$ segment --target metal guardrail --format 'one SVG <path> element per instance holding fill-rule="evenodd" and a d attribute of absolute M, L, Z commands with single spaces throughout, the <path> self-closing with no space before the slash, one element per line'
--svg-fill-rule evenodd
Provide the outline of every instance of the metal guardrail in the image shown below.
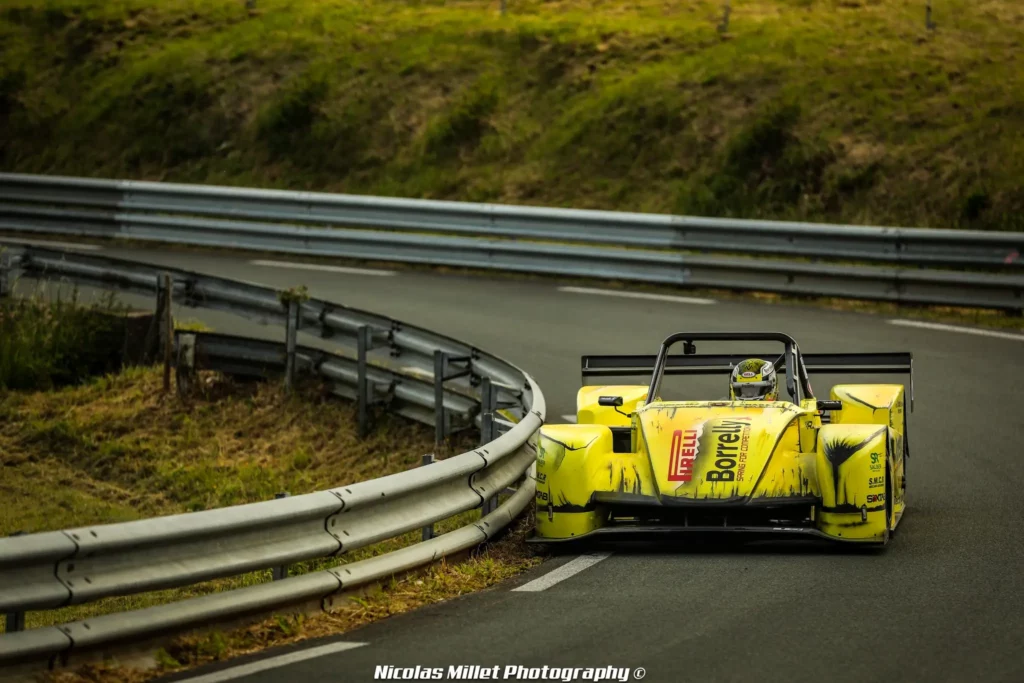
<path fill-rule="evenodd" d="M 526 207 L 143 182 L 0 174 L 0 231 L 120 238 L 288 253 L 616 279 L 689 286 L 1016 310 L 1024 309 L 1024 233 L 848 226 Z M 939 266 L 997 271 L 935 270 Z"/>
<path fill-rule="evenodd" d="M 18 631 L 0 636 L 0 666 L 22 661 L 66 657 L 68 653 L 268 611 L 311 600 L 328 600 L 337 592 L 404 571 L 488 539 L 522 511 L 533 495 L 532 467 L 536 456 L 535 437 L 546 411 L 543 395 L 532 378 L 508 362 L 450 338 L 379 315 L 313 299 L 303 301 L 258 285 L 120 260 L 23 245 L 7 245 L 0 281 L 10 285 L 11 274 L 156 296 L 166 275 L 170 277 L 172 300 L 178 304 L 231 312 L 244 318 L 285 326 L 285 341 L 275 342 L 217 334 L 177 332 L 178 377 L 184 379 L 198 367 L 254 376 L 315 374 L 331 383 L 333 392 L 358 400 L 361 413 L 379 399 L 396 411 L 437 427 L 439 439 L 460 426 L 479 421 L 484 442 L 479 448 L 417 469 L 325 491 L 221 509 L 135 521 L 0 538 L 0 613 L 18 614 L 197 583 L 318 558 L 331 558 L 429 525 L 479 507 L 484 515 L 476 522 L 394 552 L 320 571 L 142 610 L 110 614 L 50 627 Z M 297 331 L 310 331 L 355 354 L 347 355 L 297 344 Z M 434 369 L 453 362 L 464 369 L 455 377 L 435 376 Z M 499 506 L 498 495 L 518 482 L 516 490 Z M 500 408 L 507 421 L 494 418 Z"/>

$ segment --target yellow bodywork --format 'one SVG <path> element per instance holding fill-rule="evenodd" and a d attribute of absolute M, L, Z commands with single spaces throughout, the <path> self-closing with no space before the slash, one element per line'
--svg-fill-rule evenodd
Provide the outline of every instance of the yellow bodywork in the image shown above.
<path fill-rule="evenodd" d="M 545 425 L 540 432 L 537 471 L 537 540 L 559 540 L 579 537 L 607 526 L 628 525 L 638 511 L 645 517 L 673 515 L 687 525 L 695 513 L 711 510 L 722 514 L 723 524 L 751 510 L 806 510 L 807 522 L 799 529 L 771 527 L 757 530 L 805 532 L 838 540 L 884 543 L 904 512 L 904 390 L 902 385 L 840 385 L 832 388 L 831 399 L 842 401 L 843 409 L 832 411 L 830 424 L 823 424 L 815 398 L 806 400 L 800 406 L 784 401 L 729 401 L 677 402 L 657 400 L 647 405 L 646 386 L 587 386 L 578 392 L 577 424 Z M 619 396 L 624 402 L 618 407 L 598 405 L 600 396 Z"/>

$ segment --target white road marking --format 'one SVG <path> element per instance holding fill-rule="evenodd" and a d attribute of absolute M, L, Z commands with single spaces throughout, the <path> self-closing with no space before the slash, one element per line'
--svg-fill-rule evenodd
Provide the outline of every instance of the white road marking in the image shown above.
<path fill-rule="evenodd" d="M 968 334 L 1020 341 L 1024 341 L 1024 335 L 992 330 L 962 327 L 943 324 L 909 320 L 893 319 L 888 322 L 894 325 L 957 332 Z"/>
<path fill-rule="evenodd" d="M 8 239 L 18 242 L 43 247 L 48 247 L 58 249 L 75 249 L 87 251 L 97 251 L 102 249 L 103 247 L 99 245 L 90 244 L 55 241 L 24 239 L 16 237 L 12 237 Z M 4 238 L 0 238 L 1 244 Z"/>
<path fill-rule="evenodd" d="M 558 583 L 565 580 L 611 556 L 612 552 L 602 552 L 582 555 L 538 578 L 511 590 L 521 592 L 536 592 L 545 590 Z"/>
<path fill-rule="evenodd" d="M 394 271 L 381 270 L 327 265 L 268 260 L 250 260 L 251 265 L 329 272 L 358 275 L 383 276 L 391 276 L 396 275 Z"/>
<path fill-rule="evenodd" d="M 559 291 L 571 293 L 590 294 L 637 299 L 642 299 L 678 303 L 702 305 L 707 305 L 716 304 L 715 300 L 710 299 L 678 296 L 640 292 L 634 292 L 567 286 L 558 288 Z"/>
<path fill-rule="evenodd" d="M 333 654 L 367 645 L 367 643 L 337 642 L 326 645 L 301 650 L 287 654 L 268 658 L 194 677 L 183 679 L 182 683 L 218 683 L 235 679 L 299 662 Z"/>
<path fill-rule="evenodd" d="M 573 423 L 577 422 L 577 415 L 568 414 L 566 415 L 561 415 L 560 418 L 566 422 Z"/>

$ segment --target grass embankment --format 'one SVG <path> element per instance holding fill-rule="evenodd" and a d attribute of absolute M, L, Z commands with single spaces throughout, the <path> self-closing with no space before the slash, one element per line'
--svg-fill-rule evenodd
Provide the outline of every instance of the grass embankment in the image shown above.
<path fill-rule="evenodd" d="M 455 437 L 443 448 L 435 447 L 431 428 L 381 413 L 369 437 L 358 439 L 354 405 L 333 397 L 320 382 L 309 380 L 288 395 L 279 383 L 238 382 L 217 373 L 202 372 L 195 392 L 186 400 L 162 391 L 162 370 L 157 367 L 132 367 L 115 374 L 82 379 L 62 388 L 42 391 L 4 389 L 0 394 L 0 536 L 130 520 L 271 499 L 278 491 L 299 494 L 378 477 L 418 466 L 423 453 L 433 452 L 442 458 L 475 446 L 470 433 Z M 399 580 L 332 615 L 275 618 L 249 629 L 182 638 L 160 657 L 162 671 L 227 656 L 272 642 L 283 642 L 356 625 L 494 583 L 537 562 L 532 553 L 513 540 L 506 540 L 468 561 L 431 570 L 424 578 Z M 0 352 L 21 349 L 25 339 L 60 340 L 53 330 L 93 329 L 85 308 L 70 304 L 57 307 L 38 300 L 7 302 L 4 310 L 20 312 L 0 319 Z M 30 628 L 170 602 L 271 580 L 267 570 L 184 588 L 135 595 L 27 615 Z M 419 531 L 347 553 L 339 562 L 352 562 L 419 541 Z M 479 511 L 471 511 L 437 524 L 438 533 L 455 529 L 479 517 Z M 340 560 L 312 560 L 291 567 L 292 574 L 327 568 Z M 59 351 L 41 357 L 56 359 L 49 367 L 63 367 L 74 358 L 63 359 Z M 101 666 L 111 676 L 129 675 Z"/>
<path fill-rule="evenodd" d="M 720 36 L 721 1 L 510 0 L 506 18 L 493 1 L 257 0 L 252 12 L 239 0 L 183 0 L 156 4 L 142 0 L 11 0 L 0 13 L 0 167 L 8 170 L 648 211 L 965 228 L 1022 229 L 1024 220 L 1024 69 L 1019 61 L 1024 34 L 1024 5 L 1014 0 L 944 0 L 936 5 L 937 30 L 926 30 L 923 0 L 747 0 L 733 4 L 728 34 Z"/>

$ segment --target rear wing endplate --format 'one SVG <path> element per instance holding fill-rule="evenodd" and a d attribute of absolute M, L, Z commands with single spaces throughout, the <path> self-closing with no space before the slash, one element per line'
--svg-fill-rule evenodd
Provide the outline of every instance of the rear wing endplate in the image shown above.
<path fill-rule="evenodd" d="M 914 405 L 913 356 L 910 352 L 881 353 L 800 354 L 806 373 L 869 374 L 908 374 L 911 412 Z M 588 355 L 581 357 L 581 370 L 583 385 L 588 385 L 588 378 L 605 377 L 650 376 L 654 370 L 657 355 Z M 664 375 L 712 375 L 730 372 L 736 364 L 746 359 L 765 357 L 761 354 L 715 354 L 671 355 L 667 358 Z M 776 369 L 785 370 L 785 358 Z"/>

